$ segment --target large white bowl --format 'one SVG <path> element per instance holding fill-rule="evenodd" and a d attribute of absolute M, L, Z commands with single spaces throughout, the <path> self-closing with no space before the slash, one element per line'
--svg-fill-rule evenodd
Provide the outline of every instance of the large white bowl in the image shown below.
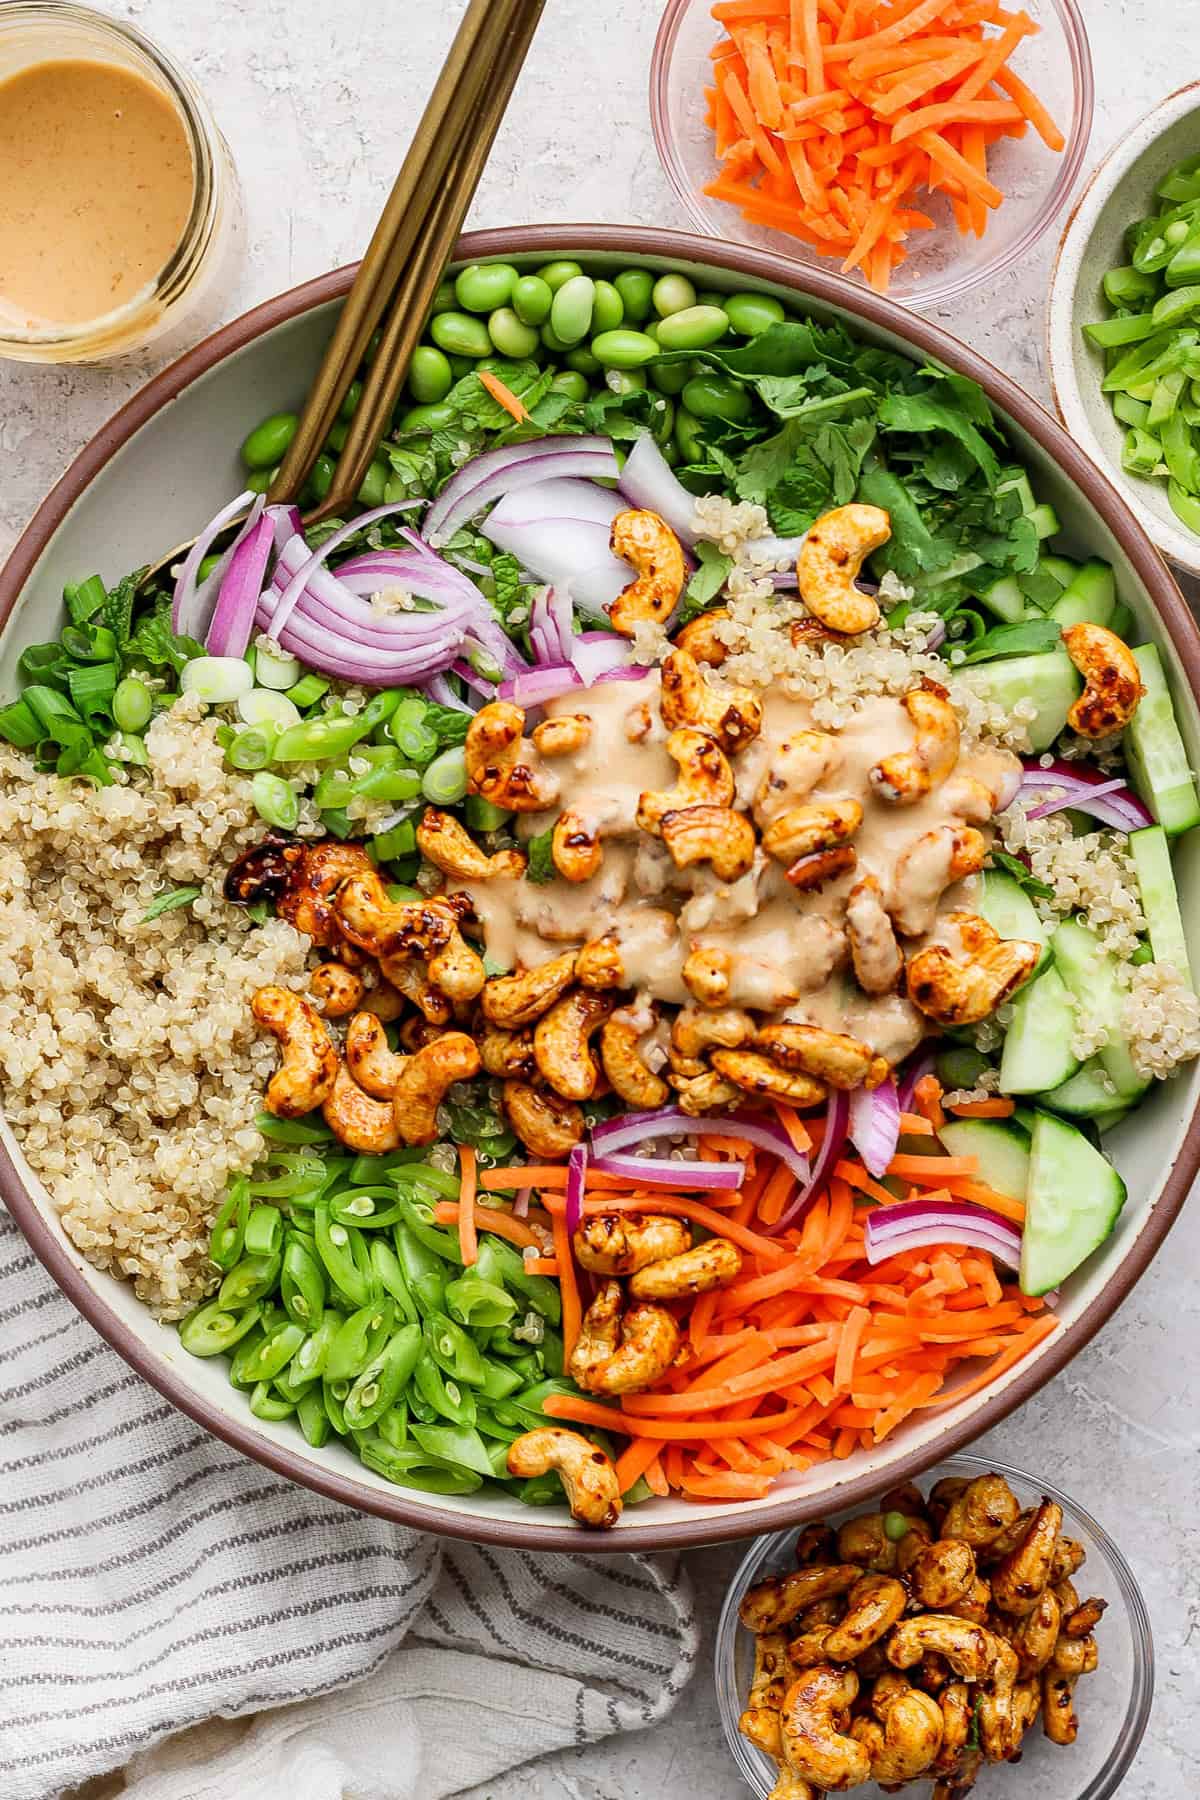
<path fill-rule="evenodd" d="M 256 1420 L 218 1361 L 193 1360 L 120 1282 L 93 1269 L 67 1241 L 46 1191 L 25 1164 L 11 1133 L 0 1123 L 0 1192 L 33 1248 L 72 1302 L 145 1378 L 206 1428 L 269 1466 L 326 1495 L 407 1524 L 469 1539 L 577 1551 L 666 1548 L 774 1531 L 864 1500 L 934 1464 L 995 1423 L 1032 1394 L 1085 1344 L 1125 1297 L 1163 1240 L 1200 1164 L 1199 1069 L 1159 1089 L 1108 1140 L 1131 1195 L 1113 1236 L 1062 1294 L 1060 1329 L 986 1392 L 921 1414 L 874 1451 L 787 1478 L 771 1498 L 751 1504 L 701 1506 L 660 1499 L 628 1511 L 611 1535 L 581 1534 L 562 1511 L 532 1511 L 507 1498 L 435 1497 L 389 1485 L 335 1443 L 319 1451 L 306 1446 L 291 1424 Z M 48 496 L 0 574 L 0 693 L 11 692 L 20 649 L 58 630 L 62 584 L 94 569 L 110 580 L 188 537 L 240 483 L 236 446 L 262 415 L 301 401 L 353 271 L 345 269 L 271 301 L 212 337 L 149 384 L 98 434 Z M 1110 559 L 1142 632 L 1162 647 L 1194 766 L 1200 766 L 1200 716 L 1192 691 L 1200 677 L 1200 636 L 1170 576 L 1129 509 L 1066 433 L 1015 385 L 931 324 L 824 271 L 802 271 L 772 255 L 677 234 L 634 227 L 564 227 L 498 230 L 467 237 L 459 248 L 465 262 L 501 255 L 529 267 L 566 254 L 590 264 L 628 262 L 687 271 L 705 288 L 762 288 L 820 318 L 844 317 L 867 341 L 941 362 L 980 381 L 1009 429 L 1014 454 L 1029 465 L 1039 494 L 1058 509 L 1070 551 Z M 1185 919 L 1200 919 L 1198 847 L 1188 843 L 1179 855 Z M 1200 967 L 1200 929 L 1191 947 Z"/>

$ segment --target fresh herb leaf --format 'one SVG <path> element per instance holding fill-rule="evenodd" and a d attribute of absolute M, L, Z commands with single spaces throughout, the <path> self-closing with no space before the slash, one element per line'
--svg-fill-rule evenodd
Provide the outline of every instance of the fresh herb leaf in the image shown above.
<path fill-rule="evenodd" d="M 176 635 L 171 628 L 171 599 L 162 595 L 156 601 L 152 610 L 140 620 L 125 644 L 125 654 L 129 659 L 143 662 L 155 667 L 170 666 L 177 674 L 188 661 L 205 653 L 203 645 L 190 637 Z"/>
<path fill-rule="evenodd" d="M 528 619 L 529 598 L 521 578 L 521 566 L 517 558 L 508 552 L 494 552 L 491 559 L 491 574 L 494 585 L 492 603 L 502 623 L 506 623 L 514 607 L 520 604 L 525 606 L 525 623 Z"/>
<path fill-rule="evenodd" d="M 557 874 L 552 855 L 553 826 L 531 839 L 526 843 L 527 861 L 525 879 L 533 884 L 542 885 L 554 880 Z"/>
<path fill-rule="evenodd" d="M 715 600 L 724 586 L 734 561 L 713 543 L 702 540 L 695 545 L 694 552 L 698 560 L 698 565 L 688 583 L 685 593 L 685 613 L 690 617 L 703 610 Z"/>
<path fill-rule="evenodd" d="M 1036 878 L 1028 867 L 1017 857 L 993 845 L 990 854 L 991 864 L 1014 878 L 1026 893 L 1034 898 L 1053 899 L 1054 889 Z"/>
<path fill-rule="evenodd" d="M 448 746 L 464 742 L 472 719 L 472 714 L 431 702 L 420 720 L 437 733 L 440 746 Z"/>
<path fill-rule="evenodd" d="M 172 890 L 158 896 L 151 904 L 143 915 L 143 922 L 150 922 L 166 913 L 192 904 L 202 893 L 200 886 L 188 886 Z"/>
<path fill-rule="evenodd" d="M 515 1149 L 516 1139 L 492 1100 L 486 1079 L 461 1084 L 452 1088 L 444 1103 L 446 1124 L 445 1135 L 451 1142 L 475 1147 L 485 1164 L 493 1164 L 505 1158 Z"/>
<path fill-rule="evenodd" d="M 982 471 L 989 487 L 993 489 L 1000 478 L 1000 462 L 995 452 L 963 410 L 930 395 L 893 393 L 884 399 L 879 409 L 879 421 L 884 430 L 918 434 L 942 432 L 958 441 Z"/>
<path fill-rule="evenodd" d="M 101 613 L 102 621 L 115 635 L 119 650 L 124 650 L 130 638 L 136 593 L 140 583 L 147 571 L 147 565 L 127 575 L 112 588 L 108 589 Z"/>
<path fill-rule="evenodd" d="M 950 659 L 960 665 L 979 663 L 1013 656 L 1041 653 L 1054 649 L 1061 641 L 1061 630 L 1056 622 L 1046 617 L 997 626 L 978 637 L 966 651 Z"/>
<path fill-rule="evenodd" d="M 553 370 L 541 368 L 532 360 L 485 359 L 452 387 L 444 402 L 456 416 L 456 424 L 485 433 L 503 430 L 513 424 L 512 415 L 496 401 L 479 379 L 479 371 L 493 373 L 528 410 L 540 402 L 549 389 L 553 378 Z"/>

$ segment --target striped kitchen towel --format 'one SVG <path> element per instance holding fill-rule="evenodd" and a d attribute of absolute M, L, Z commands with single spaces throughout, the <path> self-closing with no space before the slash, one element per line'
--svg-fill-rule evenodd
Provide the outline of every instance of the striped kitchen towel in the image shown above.
<path fill-rule="evenodd" d="M 650 1725 L 669 1711 L 694 1666 L 698 1639 L 690 1594 L 675 1560 L 609 1556 L 584 1560 L 444 1542 L 345 1509 L 291 1485 L 208 1436 L 133 1374 L 59 1293 L 0 1207 L 0 1759 L 6 1800 L 48 1800 L 69 1786 L 127 1765 L 125 1800 L 344 1800 L 441 1800 L 551 1751 Z M 206 1720 L 254 1720 L 161 1741 Z"/>

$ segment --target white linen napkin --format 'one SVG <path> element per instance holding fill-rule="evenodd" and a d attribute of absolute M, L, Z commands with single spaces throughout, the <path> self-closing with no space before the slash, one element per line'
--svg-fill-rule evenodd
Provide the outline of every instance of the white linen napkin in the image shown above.
<path fill-rule="evenodd" d="M 59 1293 L 0 1207 L 0 1757 L 6 1800 L 37 1800 L 130 1763 L 124 1793 L 136 1800 L 235 1800 L 248 1795 L 320 1800 L 443 1800 L 537 1756 L 649 1725 L 668 1713 L 696 1662 L 697 1630 L 690 1591 L 675 1558 L 569 1557 L 446 1542 L 334 1505 L 290 1484 L 207 1435 L 134 1374 Z M 250 1727 L 215 1726 L 173 1745 L 160 1740 L 204 1720 L 255 1715 Z"/>

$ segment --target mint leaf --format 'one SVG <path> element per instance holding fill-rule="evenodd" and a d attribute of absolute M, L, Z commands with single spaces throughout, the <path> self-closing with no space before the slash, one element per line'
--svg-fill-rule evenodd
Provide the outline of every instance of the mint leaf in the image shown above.
<path fill-rule="evenodd" d="M 536 885 L 543 885 L 555 879 L 557 873 L 552 856 L 553 826 L 542 833 L 530 839 L 525 846 L 527 854 L 526 880 Z"/>
<path fill-rule="evenodd" d="M 152 902 L 143 915 L 143 922 L 151 922 L 166 913 L 192 904 L 202 893 L 200 886 L 189 886 L 176 889 L 160 895 Z"/>
<path fill-rule="evenodd" d="M 103 622 L 116 636 L 119 651 L 124 651 L 129 640 L 137 587 L 146 573 L 146 565 L 124 577 L 114 588 L 108 589 L 101 611 Z"/>
<path fill-rule="evenodd" d="M 164 596 L 157 600 L 152 611 L 143 617 L 126 641 L 125 654 L 129 659 L 141 661 L 153 667 L 170 666 L 177 674 L 189 660 L 205 654 L 203 645 L 190 637 L 176 635 L 171 628 L 171 600 Z"/>
<path fill-rule="evenodd" d="M 1030 870 L 1019 858 L 993 846 L 990 855 L 990 861 L 992 865 L 1012 876 L 1031 897 L 1045 899 L 1052 899 L 1055 891 L 1049 886 L 1035 877 Z"/>
<path fill-rule="evenodd" d="M 964 653 L 950 659 L 960 666 L 1020 655 L 1042 653 L 1053 649 L 1061 642 L 1061 629 L 1055 621 L 1047 618 L 1038 618 L 995 627 L 976 639 Z"/>
<path fill-rule="evenodd" d="M 720 593 L 733 566 L 732 558 L 719 550 L 715 544 L 701 540 L 695 545 L 695 554 L 698 559 L 698 566 L 692 575 L 686 588 L 685 599 L 693 614 L 706 608 Z"/>

